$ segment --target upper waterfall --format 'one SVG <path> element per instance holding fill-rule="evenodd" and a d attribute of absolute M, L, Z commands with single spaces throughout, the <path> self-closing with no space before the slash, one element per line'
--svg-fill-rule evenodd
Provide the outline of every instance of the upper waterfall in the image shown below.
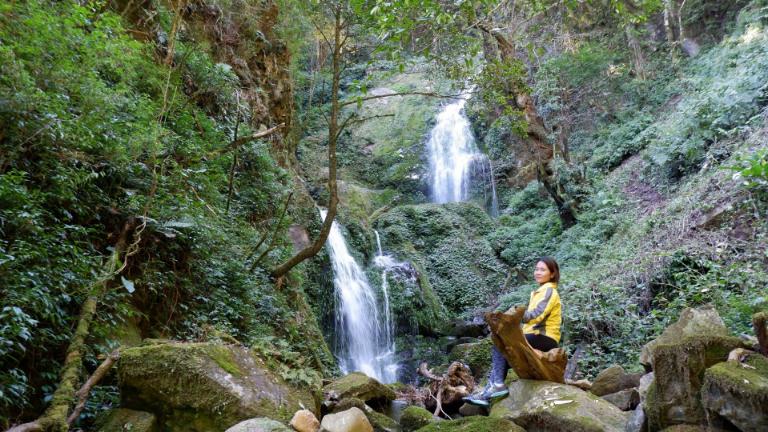
<path fill-rule="evenodd" d="M 427 143 L 430 171 L 430 189 L 432 201 L 438 203 L 457 202 L 466 201 L 470 194 L 470 179 L 475 169 L 487 175 L 481 175 L 482 181 L 490 183 L 489 191 L 492 195 L 488 205 L 493 216 L 496 211 L 496 201 L 495 186 L 489 159 L 478 149 L 471 129 L 469 120 L 463 111 L 468 97 L 464 96 L 456 101 L 445 106 L 442 111 L 438 114 L 436 124 L 430 133 Z"/>

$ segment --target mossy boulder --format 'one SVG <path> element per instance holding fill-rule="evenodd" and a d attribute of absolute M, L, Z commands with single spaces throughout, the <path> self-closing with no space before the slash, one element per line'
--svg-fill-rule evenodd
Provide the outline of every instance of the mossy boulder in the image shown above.
<path fill-rule="evenodd" d="M 594 380 L 590 391 L 597 396 L 602 396 L 615 393 L 629 388 L 638 387 L 642 374 L 628 374 L 620 365 L 613 365 L 599 373 Z"/>
<path fill-rule="evenodd" d="M 449 357 L 449 361 L 461 361 L 469 366 L 477 382 L 485 376 L 489 369 L 491 364 L 491 349 L 493 345 L 492 341 L 488 338 L 476 342 L 454 345 Z"/>
<path fill-rule="evenodd" d="M 707 369 L 701 391 L 703 407 L 707 410 L 709 419 L 724 418 L 744 432 L 761 431 L 768 431 L 768 359 L 758 354 L 754 354 L 749 356 L 745 364 L 733 361 L 719 363 Z"/>
<path fill-rule="evenodd" d="M 525 430 L 508 419 L 473 416 L 449 421 L 442 421 L 430 424 L 418 430 L 418 432 L 525 432 Z"/>
<path fill-rule="evenodd" d="M 647 344 L 642 349 L 639 362 L 646 367 L 646 370 L 651 370 L 653 361 L 653 348 L 659 344 L 667 344 L 674 343 L 685 337 L 696 336 L 730 336 L 730 333 L 716 310 L 713 306 L 708 305 L 698 308 L 687 308 L 683 310 L 677 322 L 665 329 L 660 336 Z"/>
<path fill-rule="evenodd" d="M 700 335 L 681 338 L 669 343 L 656 343 L 652 351 L 654 378 L 645 397 L 644 404 L 650 427 L 655 430 L 678 424 L 706 424 L 706 416 L 701 401 L 701 388 L 705 372 L 707 368 L 726 359 L 730 351 L 744 345 L 737 337 Z"/>
<path fill-rule="evenodd" d="M 341 401 L 345 399 L 355 398 L 367 402 L 385 403 L 394 400 L 396 396 L 393 390 L 387 386 L 361 372 L 353 372 L 334 381 L 324 387 L 323 391 L 327 398 Z"/>
<path fill-rule="evenodd" d="M 623 432 L 629 416 L 608 402 L 573 386 L 543 381 L 521 379 L 514 382 L 509 386 L 509 396 L 493 405 L 490 412 L 490 417 L 508 419 L 528 430 L 547 431 L 591 432 Z"/>
<path fill-rule="evenodd" d="M 150 412 L 139 411 L 123 408 L 116 408 L 108 411 L 100 415 L 97 419 L 95 425 L 95 430 L 102 432 L 123 432 L 127 430 L 134 432 L 159 432 L 156 416 Z"/>
<path fill-rule="evenodd" d="M 226 432 L 293 432 L 292 429 L 277 421 L 269 418 L 260 417 L 243 421 L 227 429 Z"/>
<path fill-rule="evenodd" d="M 364 412 L 373 428 L 374 432 L 401 432 L 401 426 L 393 419 L 384 414 L 378 412 L 367 406 L 365 406 Z"/>
<path fill-rule="evenodd" d="M 408 406 L 401 412 L 400 422 L 403 432 L 413 432 L 437 420 L 433 417 L 432 413 L 421 407 L 415 406 Z"/>
<path fill-rule="evenodd" d="M 173 431 L 194 431 L 223 430 L 245 419 L 267 416 L 287 423 L 294 412 L 305 407 L 317 411 L 316 401 L 309 389 L 298 389 L 288 384 L 267 368 L 264 362 L 247 349 L 239 346 L 208 343 L 180 343 L 170 342 L 130 348 L 123 351 L 117 367 L 123 407 L 152 412 L 157 415 L 163 429 Z"/>

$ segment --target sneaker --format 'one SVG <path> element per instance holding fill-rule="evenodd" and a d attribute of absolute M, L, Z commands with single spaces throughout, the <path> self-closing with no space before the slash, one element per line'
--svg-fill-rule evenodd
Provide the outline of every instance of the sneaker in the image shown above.
<path fill-rule="evenodd" d="M 483 406 L 488 406 L 492 400 L 506 396 L 509 393 L 507 387 L 503 384 L 493 384 L 489 383 L 486 387 L 463 399 L 465 401 L 471 404 Z"/>

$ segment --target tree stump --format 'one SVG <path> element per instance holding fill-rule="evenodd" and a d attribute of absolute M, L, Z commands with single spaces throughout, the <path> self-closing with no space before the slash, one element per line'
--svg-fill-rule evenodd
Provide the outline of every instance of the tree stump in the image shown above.
<path fill-rule="evenodd" d="M 494 344 L 501 352 L 509 364 L 521 379 L 544 380 L 559 383 L 564 383 L 564 375 L 568 357 L 562 348 L 557 348 L 544 353 L 530 346 L 522 331 L 521 324 L 526 308 L 518 307 L 512 315 L 500 312 L 494 312 L 486 313 L 484 317 L 491 329 L 491 334 Z"/>

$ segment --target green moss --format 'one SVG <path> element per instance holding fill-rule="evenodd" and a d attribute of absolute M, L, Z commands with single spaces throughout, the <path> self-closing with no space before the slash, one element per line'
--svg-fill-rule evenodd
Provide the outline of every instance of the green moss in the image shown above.
<path fill-rule="evenodd" d="M 479 416 L 472 416 L 455 420 L 435 422 L 417 430 L 420 432 L 524 432 L 525 430 L 511 421 L 500 418 L 494 418 Z"/>
<path fill-rule="evenodd" d="M 409 406 L 404 409 L 401 414 L 400 423 L 404 432 L 412 432 L 429 424 L 435 420 L 432 413 L 421 407 L 415 406 Z"/>
<path fill-rule="evenodd" d="M 150 413 L 121 408 L 117 408 L 103 413 L 97 419 L 95 423 L 95 428 L 100 432 L 123 432 L 127 430 L 134 432 L 158 432 L 156 419 L 154 415 Z"/>
<path fill-rule="evenodd" d="M 491 364 L 491 350 L 493 343 L 490 338 L 486 338 L 478 342 L 456 345 L 452 350 L 449 357 L 449 361 L 461 361 L 469 366 L 474 376 L 478 381 L 484 377 L 489 369 Z"/>
<path fill-rule="evenodd" d="M 705 380 L 710 380 L 716 383 L 720 388 L 725 389 L 731 392 L 744 395 L 745 399 L 755 399 L 763 402 L 764 406 L 768 405 L 768 359 L 758 354 L 749 355 L 745 365 L 741 365 L 736 362 L 721 362 L 707 369 L 705 376 Z"/>
<path fill-rule="evenodd" d="M 225 346 L 210 345 L 206 350 L 208 355 L 223 369 L 229 373 L 236 376 L 241 376 L 242 372 L 239 367 L 235 363 L 231 352 Z"/>
<path fill-rule="evenodd" d="M 340 399 L 355 398 L 365 401 L 376 400 L 383 400 L 390 401 L 395 399 L 395 393 L 388 387 L 360 372 L 353 372 L 332 382 L 324 387 L 323 391 L 327 393 L 332 392 L 336 394 Z"/>

